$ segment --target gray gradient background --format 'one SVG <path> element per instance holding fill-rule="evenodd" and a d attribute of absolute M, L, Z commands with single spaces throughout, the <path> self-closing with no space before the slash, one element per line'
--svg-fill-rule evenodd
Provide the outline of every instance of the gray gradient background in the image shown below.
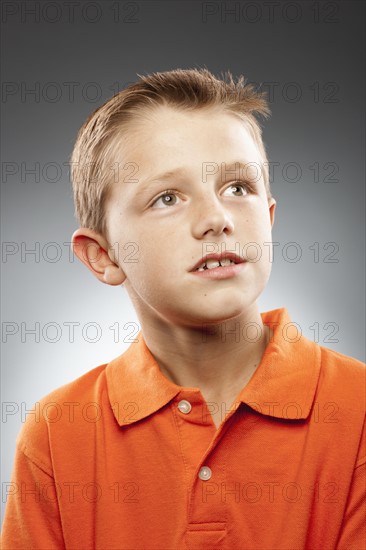
<path fill-rule="evenodd" d="M 306 337 L 314 339 L 313 324 L 319 323 L 319 344 L 364 361 L 365 307 L 365 252 L 364 93 L 364 3 L 359 1 L 320 2 L 320 21 L 314 21 L 313 2 L 294 2 L 303 15 L 291 24 L 294 11 L 275 8 L 273 22 L 268 21 L 268 8 L 258 1 L 262 15 L 257 22 L 249 22 L 255 11 L 242 12 L 237 22 L 222 10 L 202 21 L 202 2 L 139 1 L 126 6 L 126 2 L 97 2 L 102 16 L 94 23 L 80 17 L 81 8 L 75 9 L 74 23 L 67 21 L 67 9 L 61 1 L 61 20 L 51 24 L 52 10 L 37 22 L 25 13 L 23 23 L 20 2 L 11 4 L 20 10 L 3 22 L 3 82 L 32 87 L 37 81 L 42 89 L 53 81 L 64 93 L 54 102 L 51 87 L 38 102 L 32 96 L 22 97 L 20 91 L 2 99 L 3 129 L 2 152 L 3 162 L 34 164 L 58 163 L 63 173 L 54 184 L 50 180 L 55 172 L 37 182 L 33 175 L 2 177 L 2 240 L 33 248 L 38 241 L 41 251 L 48 242 L 58 243 L 63 252 L 59 261 L 45 261 L 41 253 L 39 263 L 30 255 L 23 261 L 19 253 L 2 260 L 2 325 L 13 321 L 20 329 L 2 345 L 2 399 L 5 407 L 19 407 L 19 412 L 2 419 L 2 482 L 10 480 L 16 437 L 22 422 L 21 410 L 28 409 L 45 394 L 122 353 L 129 346 L 127 322 L 139 323 L 125 291 L 99 283 L 77 259 L 70 261 L 66 244 L 77 226 L 73 213 L 73 204 L 67 164 L 78 129 L 88 115 L 118 89 L 137 79 L 136 73 L 205 66 L 216 74 L 227 69 L 256 83 L 278 82 L 271 104 L 272 116 L 264 125 L 264 138 L 270 161 L 280 163 L 271 186 L 278 205 L 272 239 L 281 243 L 297 242 L 303 253 L 297 264 L 286 260 L 276 250 L 270 281 L 259 302 L 261 312 L 285 306 Z M 37 321 L 41 328 L 52 321 L 61 327 L 60 340 L 54 343 L 28 335 L 22 343 L 20 326 L 33 327 Z M 286 181 L 281 169 L 290 161 L 300 164 L 303 174 L 297 183 Z M 82 327 L 91 322 L 100 324 L 102 335 L 99 341 L 91 344 L 82 336 Z M 325 263 L 324 243 L 338 243 L 337 263 Z M 285 92 L 289 82 L 296 82 L 302 93 L 300 101 L 291 101 Z M 330 170 L 323 167 L 327 162 L 338 163 L 338 182 L 323 181 Z M 327 102 L 328 82 L 337 83 L 336 102 Z M 66 322 L 78 322 L 74 342 L 69 342 Z M 338 325 L 337 342 L 327 340 L 332 328 L 323 328 L 329 322 Z M 320 246 L 320 262 L 315 262 L 309 247 L 316 241 Z M 122 333 L 116 344 L 110 326 L 118 322 Z M 75 97 L 70 99 L 64 82 L 76 82 Z M 318 183 L 309 167 L 317 161 L 321 167 Z M 318 81 L 321 95 L 316 102 L 310 86 Z M 120 21 L 114 21 L 113 5 L 120 4 Z M 93 89 L 102 92 L 95 102 L 91 96 Z M 91 7 L 85 18 L 93 19 L 95 13 Z M 50 329 L 46 338 L 51 339 L 57 334 Z M 83 87 L 89 92 L 89 98 L 82 94 Z M 50 259 L 56 251 L 48 248 Z M 95 337 L 91 328 L 87 338 Z"/>

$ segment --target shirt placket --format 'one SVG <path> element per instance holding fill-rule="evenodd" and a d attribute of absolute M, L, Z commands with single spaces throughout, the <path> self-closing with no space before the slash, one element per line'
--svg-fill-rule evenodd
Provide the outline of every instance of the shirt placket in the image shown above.
<path fill-rule="evenodd" d="M 228 414 L 218 430 L 214 424 L 208 406 L 199 390 L 186 390 L 179 393 L 172 403 L 176 423 L 179 435 L 183 462 L 185 466 L 188 496 L 187 505 L 187 528 L 185 537 L 187 548 L 192 549 L 223 548 L 224 541 L 227 533 L 227 513 L 225 503 L 222 497 L 222 488 L 225 484 L 226 478 L 226 465 L 222 458 L 219 462 L 215 457 L 215 450 L 224 434 L 228 420 L 235 410 Z"/>

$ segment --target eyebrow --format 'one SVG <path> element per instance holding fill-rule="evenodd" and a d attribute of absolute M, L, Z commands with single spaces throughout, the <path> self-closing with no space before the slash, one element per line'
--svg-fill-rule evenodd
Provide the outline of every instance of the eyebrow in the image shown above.
<path fill-rule="evenodd" d="M 183 167 L 179 167 L 177 168 L 169 171 L 150 177 L 145 178 L 143 179 L 141 184 L 140 191 L 144 191 L 148 188 L 150 184 L 155 183 L 162 181 L 166 181 L 178 175 L 182 175 L 186 174 L 186 169 Z"/>
<path fill-rule="evenodd" d="M 142 180 L 140 191 L 142 192 L 148 188 L 150 184 L 169 180 L 176 176 L 181 176 L 187 174 L 187 169 L 184 167 L 178 167 L 174 169 Z M 258 167 L 258 163 L 252 161 L 250 162 L 245 162 L 241 160 L 236 160 L 229 162 L 222 161 L 218 167 L 219 169 L 214 172 L 207 172 L 205 176 L 212 175 L 222 174 L 226 172 L 230 174 L 234 171 L 246 170 L 246 167 L 249 165 Z M 218 164 L 208 161 L 204 161 L 201 166 L 202 170 L 201 174 L 203 183 L 203 173 L 205 162 L 207 167 L 211 167 Z M 260 175 L 262 175 L 263 165 L 259 162 Z M 260 177 L 255 179 L 255 184 L 260 178 Z M 244 177 L 248 179 L 253 179 L 246 176 Z"/>

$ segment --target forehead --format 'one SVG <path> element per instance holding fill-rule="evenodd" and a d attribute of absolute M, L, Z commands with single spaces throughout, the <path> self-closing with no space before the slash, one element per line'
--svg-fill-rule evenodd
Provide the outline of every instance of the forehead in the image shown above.
<path fill-rule="evenodd" d="M 124 131 L 124 137 L 121 144 L 121 153 L 125 159 L 140 161 L 141 167 L 147 169 L 153 165 L 164 163 L 170 165 L 168 169 L 173 168 L 177 162 L 201 163 L 207 161 L 225 162 L 228 157 L 238 156 L 242 158 L 247 158 L 249 162 L 256 160 L 260 161 L 260 156 L 258 148 L 249 129 L 249 124 L 242 120 L 236 115 L 218 108 L 187 110 L 178 109 L 170 106 L 159 106 L 141 112 L 138 118 L 128 124 Z"/>

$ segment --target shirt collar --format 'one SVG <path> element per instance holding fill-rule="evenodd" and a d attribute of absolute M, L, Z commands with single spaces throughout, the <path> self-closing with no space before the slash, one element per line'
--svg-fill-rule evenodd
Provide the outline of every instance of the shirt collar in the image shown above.
<path fill-rule="evenodd" d="M 238 395 L 236 401 L 241 401 L 262 414 L 278 418 L 305 419 L 309 415 L 314 399 L 320 371 L 320 347 L 303 336 L 299 325 L 292 322 L 285 307 L 261 313 L 263 323 L 271 327 L 273 334 L 265 350 L 260 363 L 248 383 Z M 109 398 L 114 414 L 119 425 L 129 425 L 156 412 L 168 403 L 185 388 L 175 384 L 163 375 L 155 359 L 146 344 L 141 331 L 137 335 L 138 341 L 131 344 L 124 353 L 111 361 L 106 368 L 106 374 Z"/>

